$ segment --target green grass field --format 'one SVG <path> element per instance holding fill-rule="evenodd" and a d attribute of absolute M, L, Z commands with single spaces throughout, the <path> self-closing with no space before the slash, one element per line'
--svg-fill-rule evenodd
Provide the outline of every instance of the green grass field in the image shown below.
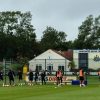
<path fill-rule="evenodd" d="M 100 85 L 95 85 L 97 86 L 91 85 L 85 87 L 81 87 L 81 88 L 78 86 L 66 86 L 68 85 L 61 87 L 55 88 L 55 86 L 53 85 L 49 85 L 43 86 L 37 85 L 39 86 L 26 86 L 18 87 L 20 86 L 12 87 L 0 87 L 0 100 L 100 100 Z"/>
<path fill-rule="evenodd" d="M 100 86 L 99 82 L 98 77 L 93 77 L 95 78 L 88 77 L 88 85 L 86 87 L 82 87 L 69 85 L 63 85 L 65 86 L 55 88 L 56 85 L 40 85 L 26 86 L 22 86 L 6 87 L 2 87 L 1 85 L 0 90 L 0 100 L 100 100 Z M 93 82 L 95 83 L 92 83 Z"/>

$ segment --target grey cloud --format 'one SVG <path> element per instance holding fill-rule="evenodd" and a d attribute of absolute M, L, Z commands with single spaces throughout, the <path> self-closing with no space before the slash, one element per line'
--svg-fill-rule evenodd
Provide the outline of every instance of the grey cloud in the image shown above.
<path fill-rule="evenodd" d="M 0 0 L 0 9 L 1 11 L 10 10 L 19 10 L 24 12 L 27 11 L 31 11 L 31 12 L 33 16 L 32 19 L 33 17 L 32 23 L 35 28 L 36 28 L 37 38 L 41 38 L 42 34 L 42 33 L 46 28 L 46 26 L 51 26 L 57 29 L 57 30 L 66 32 L 68 36 L 69 41 L 70 40 L 72 39 L 72 40 L 77 37 L 78 29 L 78 28 L 88 15 L 93 14 L 91 15 L 97 16 L 99 15 L 100 9 L 99 4 L 100 6 L 100 0 Z"/>

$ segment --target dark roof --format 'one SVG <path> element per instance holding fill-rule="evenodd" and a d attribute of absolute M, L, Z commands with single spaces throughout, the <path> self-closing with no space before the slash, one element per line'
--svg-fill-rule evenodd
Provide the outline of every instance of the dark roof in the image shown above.
<path fill-rule="evenodd" d="M 53 51 L 60 55 L 69 60 L 72 60 L 73 58 L 73 51 L 71 50 L 63 51 L 51 50 Z"/>

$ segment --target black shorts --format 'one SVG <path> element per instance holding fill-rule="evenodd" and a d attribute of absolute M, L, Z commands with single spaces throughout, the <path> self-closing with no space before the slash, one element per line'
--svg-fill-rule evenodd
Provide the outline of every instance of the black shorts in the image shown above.
<path fill-rule="evenodd" d="M 14 78 L 9 78 L 9 81 L 13 81 L 14 83 Z"/>
<path fill-rule="evenodd" d="M 29 77 L 29 81 L 33 81 L 33 77 Z"/>
<path fill-rule="evenodd" d="M 84 80 L 84 78 L 85 77 L 81 76 L 80 75 L 79 80 Z"/>
<path fill-rule="evenodd" d="M 22 80 L 22 77 L 19 77 L 19 80 Z"/>

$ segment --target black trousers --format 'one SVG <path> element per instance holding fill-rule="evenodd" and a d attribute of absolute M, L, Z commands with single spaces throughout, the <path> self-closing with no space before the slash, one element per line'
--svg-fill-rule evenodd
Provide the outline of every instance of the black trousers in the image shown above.
<path fill-rule="evenodd" d="M 9 78 L 9 84 L 12 85 L 12 81 L 14 85 L 14 78 Z"/>
<path fill-rule="evenodd" d="M 45 84 L 46 84 L 45 77 L 42 77 L 42 79 L 41 77 L 42 85 Z"/>

